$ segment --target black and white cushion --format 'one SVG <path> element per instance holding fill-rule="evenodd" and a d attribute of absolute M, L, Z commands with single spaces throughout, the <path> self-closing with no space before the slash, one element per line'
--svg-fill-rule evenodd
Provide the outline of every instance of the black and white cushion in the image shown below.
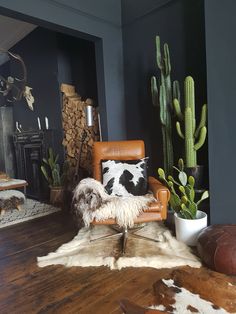
<path fill-rule="evenodd" d="M 112 195 L 121 196 L 139 195 L 143 195 L 147 193 L 147 165 L 148 157 L 136 160 L 123 161 L 117 160 L 112 160 L 102 161 L 103 184 L 108 194 Z"/>

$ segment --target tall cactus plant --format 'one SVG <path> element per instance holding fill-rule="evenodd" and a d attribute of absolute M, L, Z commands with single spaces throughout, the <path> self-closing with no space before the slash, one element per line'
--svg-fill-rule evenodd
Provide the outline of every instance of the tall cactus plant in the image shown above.
<path fill-rule="evenodd" d="M 157 65 L 160 71 L 160 81 L 158 86 L 157 78 L 153 75 L 151 79 L 151 84 L 152 102 L 154 106 L 158 106 L 160 109 L 160 118 L 162 130 L 163 146 L 164 168 L 167 173 L 171 173 L 173 168 L 174 159 L 173 154 L 172 131 L 172 123 L 171 114 L 173 110 L 172 86 L 170 72 L 171 74 L 171 69 L 169 49 L 168 44 L 165 43 L 163 47 L 163 57 L 161 50 L 160 37 L 156 35 L 156 59 Z M 173 84 L 173 92 L 174 98 L 179 99 L 180 94 L 179 89 L 179 85 L 176 80 Z"/>
<path fill-rule="evenodd" d="M 195 96 L 194 81 L 192 77 L 188 76 L 185 80 L 184 84 L 185 102 L 185 106 L 184 113 L 182 113 L 179 99 L 174 99 L 173 103 L 176 115 L 178 120 L 180 120 L 176 122 L 176 129 L 178 134 L 181 138 L 185 140 L 185 161 L 187 167 L 196 167 L 197 163 L 197 151 L 201 148 L 205 141 L 207 132 L 206 124 L 207 106 L 205 103 L 202 107 L 200 121 L 198 127 L 196 127 L 195 108 Z M 184 132 L 182 131 L 181 122 L 185 123 L 184 124 Z"/>

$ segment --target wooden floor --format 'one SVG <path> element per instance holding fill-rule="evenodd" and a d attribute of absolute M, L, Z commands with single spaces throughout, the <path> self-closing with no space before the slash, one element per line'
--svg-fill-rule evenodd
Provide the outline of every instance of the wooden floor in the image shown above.
<path fill-rule="evenodd" d="M 96 268 L 94 267 L 82 268 L 78 267 L 66 268 L 63 266 L 51 266 L 43 268 L 37 268 L 36 257 L 45 255 L 49 252 L 53 251 L 62 244 L 71 240 L 77 232 L 76 228 L 69 216 L 61 213 L 57 213 L 52 215 L 41 218 L 2 229 L 0 229 L 0 314 L 10 314 L 45 313 L 77 313 L 96 314 L 121 313 L 118 301 L 124 297 L 140 305 L 151 305 L 154 299 L 152 286 L 154 282 L 160 279 L 164 273 L 168 273 L 170 270 L 157 270 L 149 268 L 131 268 L 118 271 L 111 271 L 107 268 L 103 267 Z"/>
<path fill-rule="evenodd" d="M 118 301 L 122 298 L 126 297 L 142 305 L 148 305 L 152 300 L 152 285 L 157 277 L 157 271 L 153 269 L 139 269 L 135 268 L 125 269 L 121 271 L 111 271 L 104 267 L 95 268 L 93 267 L 86 268 L 74 267 L 68 269 L 63 266 L 51 266 L 43 268 L 37 267 L 36 261 L 36 257 L 45 255 L 49 252 L 53 251 L 62 244 L 71 240 L 77 232 L 75 226 L 68 217 L 59 213 L 2 229 L 0 229 L 0 313 L 16 314 L 27 313 L 104 313 L 120 313 Z"/>

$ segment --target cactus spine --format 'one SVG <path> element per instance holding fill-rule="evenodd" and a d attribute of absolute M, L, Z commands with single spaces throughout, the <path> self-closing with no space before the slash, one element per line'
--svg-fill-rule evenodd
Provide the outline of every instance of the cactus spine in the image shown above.
<path fill-rule="evenodd" d="M 164 168 L 167 173 L 171 173 L 173 165 L 173 152 L 172 133 L 172 129 L 171 112 L 173 111 L 173 107 L 172 102 L 173 102 L 172 95 L 172 86 L 170 74 L 171 70 L 170 58 L 168 45 L 165 43 L 163 47 L 163 57 L 161 52 L 160 37 L 156 35 L 156 57 L 157 65 L 160 71 L 160 77 L 159 92 L 158 89 L 158 85 L 156 77 L 152 75 L 151 81 L 151 85 L 152 101 L 154 106 L 159 106 L 160 110 L 160 119 L 162 128 L 163 148 L 164 164 Z M 173 82 L 173 90 L 174 98 L 179 99 L 179 85 L 177 81 Z"/>
<path fill-rule="evenodd" d="M 173 103 L 176 115 L 178 120 L 180 120 L 176 122 L 176 129 L 178 134 L 181 138 L 185 140 L 185 161 L 187 167 L 195 167 L 197 164 L 197 150 L 201 148 L 205 141 L 207 132 L 206 123 L 207 105 L 205 104 L 202 106 L 200 123 L 196 129 L 195 108 L 195 98 L 194 81 L 192 77 L 188 76 L 185 80 L 184 84 L 185 100 L 185 108 L 184 113 L 182 113 L 179 99 L 174 99 Z M 184 122 L 184 134 L 181 127 L 180 122 Z"/>

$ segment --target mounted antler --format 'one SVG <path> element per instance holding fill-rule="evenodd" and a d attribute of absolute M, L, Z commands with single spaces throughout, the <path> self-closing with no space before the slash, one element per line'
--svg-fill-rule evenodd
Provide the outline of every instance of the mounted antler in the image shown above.
<path fill-rule="evenodd" d="M 7 51 L 0 50 L 1 53 L 5 53 L 8 54 L 9 58 L 11 57 L 19 62 L 21 66 L 22 72 L 22 78 L 9 76 L 6 79 L 2 76 L 0 74 L 0 93 L 1 93 L 6 97 L 8 102 L 13 102 L 21 100 L 23 96 L 26 100 L 30 109 L 33 110 L 34 97 L 32 96 L 31 91 L 32 88 L 26 86 L 27 78 L 27 71 L 26 66 L 22 58 L 17 54 Z M 18 84 L 16 83 L 19 82 Z"/>

